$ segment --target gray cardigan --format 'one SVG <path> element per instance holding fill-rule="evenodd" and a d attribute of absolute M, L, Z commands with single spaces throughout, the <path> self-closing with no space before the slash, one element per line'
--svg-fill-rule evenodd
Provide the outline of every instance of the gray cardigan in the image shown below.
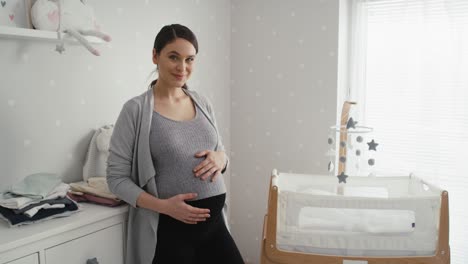
<path fill-rule="evenodd" d="M 110 144 L 107 168 L 107 181 L 110 191 L 132 206 L 129 207 L 126 245 L 126 264 L 151 264 L 155 254 L 159 213 L 136 206 L 137 199 L 144 190 L 158 198 L 157 188 L 154 182 L 155 171 L 150 152 L 149 136 L 154 105 L 153 90 L 150 89 L 144 93 L 127 101 L 124 105 L 116 122 Z M 212 106 L 206 98 L 191 90 L 183 89 L 184 93 L 188 94 L 214 127 L 218 135 L 217 151 L 224 150 L 220 135 L 216 125 L 215 117 Z M 224 211 L 224 219 L 227 224 L 225 214 L 227 209 L 225 204 Z"/>

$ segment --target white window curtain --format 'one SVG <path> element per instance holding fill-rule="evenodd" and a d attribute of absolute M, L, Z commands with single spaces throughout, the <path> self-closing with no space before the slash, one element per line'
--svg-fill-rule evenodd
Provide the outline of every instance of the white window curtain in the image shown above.
<path fill-rule="evenodd" d="M 452 258 L 452 264 L 468 264 L 468 230 L 466 223 L 468 216 L 467 204 L 468 198 L 468 0 L 348 0 L 348 7 L 348 50 L 346 58 L 346 69 L 341 77 L 344 88 L 339 98 L 339 102 L 345 100 L 357 101 L 358 105 L 356 114 L 361 123 L 374 128 L 373 138 L 379 143 L 376 159 L 375 170 L 376 174 L 407 174 L 411 172 L 449 191 L 450 207 L 450 238 Z"/>

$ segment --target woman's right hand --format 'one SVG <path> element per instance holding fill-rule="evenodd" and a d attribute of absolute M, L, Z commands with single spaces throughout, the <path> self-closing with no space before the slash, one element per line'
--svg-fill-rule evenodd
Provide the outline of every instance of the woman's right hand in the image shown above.
<path fill-rule="evenodd" d="M 197 208 L 189 205 L 184 200 L 190 200 L 196 197 L 198 195 L 195 193 L 187 193 L 183 194 L 176 195 L 168 199 L 164 200 L 165 204 L 165 207 L 162 213 L 170 216 L 182 222 L 189 224 L 197 224 L 197 222 L 205 221 L 209 216 L 210 210 L 208 209 Z"/>

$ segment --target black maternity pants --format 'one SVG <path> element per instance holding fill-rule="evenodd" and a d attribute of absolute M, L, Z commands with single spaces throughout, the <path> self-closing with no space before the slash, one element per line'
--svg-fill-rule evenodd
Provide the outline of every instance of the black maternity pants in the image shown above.
<path fill-rule="evenodd" d="M 153 264 L 235 264 L 244 264 L 243 260 L 235 243 L 226 227 L 222 214 L 222 209 L 225 202 L 225 194 L 194 201 L 187 201 L 186 203 L 194 207 L 210 209 L 210 218 L 207 218 L 205 222 L 199 222 L 196 224 L 186 224 L 171 217 L 160 213 L 157 235 L 157 244 Z"/>

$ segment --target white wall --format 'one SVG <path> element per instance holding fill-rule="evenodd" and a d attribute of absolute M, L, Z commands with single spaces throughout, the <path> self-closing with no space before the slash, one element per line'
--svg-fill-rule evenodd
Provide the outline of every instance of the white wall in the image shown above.
<path fill-rule="evenodd" d="M 104 29 L 112 35 L 114 41 L 108 46 L 99 46 L 103 56 L 96 58 L 80 46 L 66 46 L 66 54 L 60 55 L 54 51 L 54 44 L 38 41 L 0 39 L 0 147 L 1 189 L 31 173 L 43 171 L 60 173 L 66 182 L 80 180 L 85 152 L 94 128 L 115 121 L 123 103 L 128 99 L 143 92 L 150 80 L 147 75 L 155 69 L 151 59 L 151 51 L 155 35 L 164 24 L 181 23 L 191 27 L 198 37 L 200 49 L 195 72 L 190 82 L 191 87 L 210 97 L 217 111 L 217 117 L 225 143 L 231 154 L 231 171 L 225 178 L 230 185 L 232 233 L 244 257 L 251 263 L 259 263 L 259 258 L 263 216 L 266 211 L 267 188 L 271 169 L 304 173 L 326 173 L 327 127 L 334 123 L 336 114 L 337 59 L 338 39 L 338 0 L 297 0 L 291 1 L 269 0 L 248 0 L 104 1 L 90 0 Z"/>
<path fill-rule="evenodd" d="M 210 97 L 217 111 L 217 117 L 226 144 L 229 149 L 230 101 L 229 81 L 230 77 L 230 5 L 228 0 L 180 1 L 100 1 L 92 0 L 88 3 L 94 7 L 96 15 L 104 30 L 114 38 L 110 45 L 98 45 L 102 55 L 97 58 L 79 45 L 66 45 L 66 52 L 61 55 L 54 51 L 56 44 L 49 42 L 0 38 L 0 169 L 0 190 L 31 173 L 38 172 L 52 172 L 60 174 L 65 182 L 80 180 L 86 150 L 94 128 L 114 122 L 124 102 L 132 97 L 144 92 L 148 84 L 155 77 L 147 78 L 155 68 L 151 61 L 152 48 L 155 36 L 163 24 L 180 23 L 188 26 L 195 32 L 199 41 L 199 54 L 194 74 L 189 83 L 190 87 L 201 92 Z"/>
<path fill-rule="evenodd" d="M 338 1 L 300 0 L 289 1 L 275 0 L 232 0 L 232 57 L 231 104 L 232 110 L 231 139 L 232 147 L 231 188 L 232 198 L 231 217 L 233 234 L 245 258 L 252 263 L 259 263 L 263 217 L 266 212 L 267 192 L 271 170 L 275 168 L 282 172 L 313 173 L 326 173 L 326 160 L 328 127 L 334 124 L 336 115 L 338 28 Z"/>

